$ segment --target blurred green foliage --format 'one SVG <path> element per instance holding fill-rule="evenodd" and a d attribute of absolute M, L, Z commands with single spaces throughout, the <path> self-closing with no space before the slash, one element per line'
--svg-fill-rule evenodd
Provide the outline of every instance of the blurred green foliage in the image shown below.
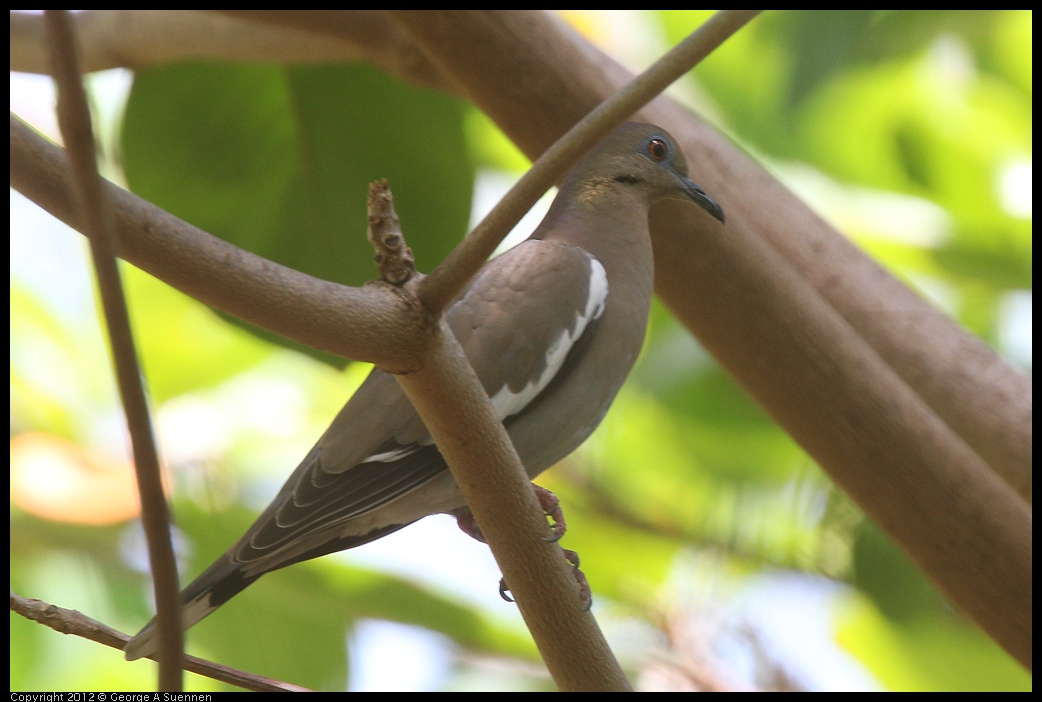
<path fill-rule="evenodd" d="M 127 105 L 121 137 L 122 163 L 130 189 L 175 215 L 243 248 L 322 279 L 358 286 L 373 277 L 372 248 L 365 237 L 368 183 L 386 177 L 396 196 L 396 209 L 415 248 L 419 270 L 430 270 L 466 232 L 475 168 L 463 133 L 464 104 L 455 98 L 409 87 L 387 78 L 369 66 L 282 67 L 191 62 L 138 73 Z M 339 366 L 345 361 L 250 327 L 261 336 L 293 347 Z"/>
<path fill-rule="evenodd" d="M 697 67 L 685 88 L 702 111 L 881 262 L 1011 359 L 1030 371 L 1030 315 L 1010 313 L 1031 289 L 1031 12 L 1022 11 L 766 12 Z M 643 359 L 604 425 L 583 449 L 545 477 L 561 497 L 570 522 L 566 545 L 579 551 L 610 634 L 640 622 L 651 648 L 666 650 L 679 620 L 710 621 L 754 659 L 765 651 L 737 603 L 745 585 L 793 572 L 849 584 L 828 606 L 837 643 L 888 689 L 1030 689 L 1030 677 L 985 636 L 954 613 L 920 573 L 744 394 L 662 308 L 656 307 Z M 485 118 L 459 99 L 402 84 L 365 66 L 293 68 L 191 62 L 138 72 L 120 126 L 119 161 L 131 189 L 213 234 L 311 275 L 356 285 L 375 275 L 364 234 L 366 183 L 386 176 L 420 270 L 429 271 L 466 232 L 475 174 L 495 168 L 520 169 L 525 162 Z M 188 422 L 167 449 L 185 576 L 194 576 L 241 532 L 335 413 L 365 369 L 336 370 L 232 327 L 206 308 L 125 266 L 141 353 L 161 423 Z M 444 689 L 489 683 L 488 658 L 522 661 L 493 676 L 502 689 L 546 689 L 533 647 L 518 619 L 441 592 L 432 582 L 324 559 L 268 576 L 193 631 L 191 650 L 257 673 L 323 689 L 344 689 L 352 668 L 346 640 L 360 619 L 386 619 L 439 631 L 454 652 Z M 12 270 L 12 433 L 46 431 L 105 455 L 118 416 L 96 321 L 57 312 Z M 14 591 L 77 609 L 129 631 L 150 616 L 139 531 L 133 523 L 85 528 L 40 519 L 12 504 L 11 585 Z M 11 617 L 11 690 L 148 689 L 153 683 L 149 664 L 124 665 L 119 654 Z M 704 21 L 707 11 L 643 11 L 644 25 L 608 15 L 600 20 L 614 31 L 591 37 L 613 53 L 639 41 L 646 56 L 660 53 Z M 747 684 L 769 685 L 788 657 L 784 649 L 746 671 Z M 635 675 L 647 668 L 649 652 L 620 638 L 624 663 Z M 736 666 L 719 644 L 703 664 Z M 189 690 L 223 689 L 215 683 L 189 675 Z M 341 360 L 308 353 L 339 368 Z"/>

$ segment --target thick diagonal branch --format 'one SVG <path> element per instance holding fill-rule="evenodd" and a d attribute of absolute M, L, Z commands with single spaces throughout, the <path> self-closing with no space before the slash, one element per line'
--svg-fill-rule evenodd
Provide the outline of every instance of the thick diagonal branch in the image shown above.
<path fill-rule="evenodd" d="M 683 144 L 694 179 L 715 195 L 729 215 L 726 233 L 704 226 L 695 208 L 665 202 L 652 212 L 657 291 L 680 319 L 757 400 L 909 554 L 952 600 L 1027 667 L 1031 659 L 1031 518 L 1029 506 L 999 476 L 1021 489 L 1030 473 L 1030 382 L 857 250 L 732 144 L 668 98 L 660 98 L 640 113 L 645 120 L 667 127 Z M 454 81 L 533 158 L 629 78 L 625 71 L 551 16 L 528 12 L 428 12 L 393 15 Z"/>

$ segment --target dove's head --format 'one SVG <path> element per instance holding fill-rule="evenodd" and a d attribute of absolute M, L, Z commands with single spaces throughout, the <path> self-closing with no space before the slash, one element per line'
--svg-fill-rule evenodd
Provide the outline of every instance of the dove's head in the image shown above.
<path fill-rule="evenodd" d="M 696 183 L 688 177 L 687 164 L 683 153 L 669 133 L 654 125 L 628 122 L 612 133 L 590 151 L 571 171 L 562 187 L 578 187 L 577 197 L 593 202 L 604 192 L 630 192 L 648 199 L 649 204 L 662 199 L 682 199 L 694 202 L 720 222 L 724 222 L 724 215 L 720 206 Z"/>

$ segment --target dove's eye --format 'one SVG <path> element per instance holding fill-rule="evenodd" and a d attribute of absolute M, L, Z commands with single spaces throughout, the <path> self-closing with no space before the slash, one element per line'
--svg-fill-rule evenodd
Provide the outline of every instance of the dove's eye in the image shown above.
<path fill-rule="evenodd" d="M 669 153 L 669 148 L 666 142 L 660 138 L 654 138 L 649 141 L 647 147 L 648 154 L 656 161 L 662 161 L 666 159 Z"/>

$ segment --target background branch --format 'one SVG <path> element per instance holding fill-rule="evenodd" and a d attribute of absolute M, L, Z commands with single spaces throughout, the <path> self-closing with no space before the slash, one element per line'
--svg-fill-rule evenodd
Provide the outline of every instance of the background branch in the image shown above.
<path fill-rule="evenodd" d="M 10 611 L 64 634 L 76 636 L 103 644 L 121 653 L 130 636 L 89 617 L 75 610 L 65 609 L 37 599 L 25 598 L 11 591 L 10 596 Z M 294 692 L 306 692 L 311 690 L 302 687 L 241 671 L 192 656 L 184 656 L 184 669 L 188 671 L 242 688 L 255 691 Z"/>
<path fill-rule="evenodd" d="M 411 82 L 432 87 L 447 87 L 438 74 L 385 14 L 375 10 L 339 11 L 208 11 L 174 10 L 88 10 L 73 14 L 72 21 L 82 44 L 85 73 L 116 68 L 140 69 L 184 60 L 211 60 L 245 62 L 273 62 L 286 64 L 343 62 L 365 60 Z M 33 73 L 48 73 L 42 16 L 14 11 L 10 13 L 11 70 Z"/>
<path fill-rule="evenodd" d="M 114 363 L 116 379 L 130 437 L 154 586 L 157 607 L 159 678 L 159 690 L 174 692 L 182 691 L 183 641 L 178 576 L 170 533 L 171 518 L 163 489 L 151 418 L 117 262 L 112 210 L 97 169 L 92 123 L 77 58 L 76 42 L 66 10 L 47 10 L 45 19 L 58 97 L 57 113 L 72 170 L 82 217 L 83 232 L 89 241 Z"/>
<path fill-rule="evenodd" d="M 958 350 L 983 346 L 908 290 L 900 293 L 897 308 L 892 301 L 901 285 L 855 249 L 738 149 L 667 98 L 660 98 L 642 112 L 643 119 L 663 125 L 679 139 L 689 157 L 693 178 L 714 194 L 728 213 L 728 227 L 719 234 L 699 228 L 697 216 L 668 201 L 652 212 L 657 294 L 741 384 L 904 549 L 954 602 L 1027 667 L 1031 659 L 1031 509 L 922 400 L 894 370 L 912 361 L 887 362 L 769 241 L 788 238 L 824 252 L 815 259 L 836 290 L 847 276 L 858 281 L 863 313 L 852 320 L 880 319 L 879 308 L 935 329 L 931 340 L 905 352 L 936 377 L 959 402 L 975 403 L 983 396 L 1011 393 L 1030 406 L 1030 384 L 988 349 L 974 356 L 988 363 L 968 380 Z M 395 16 L 482 109 L 529 154 L 534 156 L 623 82 L 628 74 L 549 14 L 472 12 L 426 12 Z M 1009 431 L 1030 437 L 1030 423 L 1016 410 L 1000 422 Z M 540 79 L 503 81 L 502 75 L 540 75 Z M 1003 475 L 1022 473 L 1003 463 Z M 905 325 L 897 325 L 890 334 L 899 337 Z"/>

